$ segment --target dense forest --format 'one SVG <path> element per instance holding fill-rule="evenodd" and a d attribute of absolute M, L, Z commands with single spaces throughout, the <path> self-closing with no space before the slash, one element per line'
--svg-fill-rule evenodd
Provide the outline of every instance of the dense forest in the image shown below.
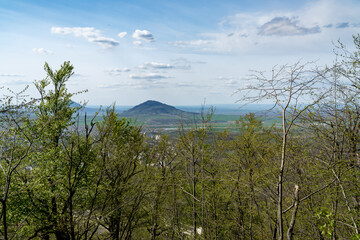
<path fill-rule="evenodd" d="M 279 123 L 267 128 L 254 113 L 239 117 L 236 133 L 225 131 L 214 131 L 211 126 L 211 111 L 202 113 L 202 122 L 192 125 L 190 130 L 179 123 L 178 135 L 175 139 L 162 135 L 149 138 L 142 128 L 117 115 L 113 106 L 107 108 L 100 122 L 82 112 L 82 106 L 74 106 L 72 98 L 76 93 L 69 93 L 65 85 L 73 73 L 73 66 L 66 61 L 59 70 L 53 70 L 45 63 L 46 78 L 34 83 L 40 95 L 29 100 L 23 92 L 12 92 L 2 99 L 0 137 L 1 224 L 0 231 L 1 239 L 360 239 L 360 158 L 359 154 L 360 94 L 360 35 L 354 38 L 354 51 L 349 50 L 339 42 L 335 47 L 335 60 L 333 66 L 313 67 L 313 63 L 296 63 L 292 65 L 276 66 L 270 72 L 254 71 L 251 76 L 251 84 L 238 91 L 240 104 L 265 100 L 274 102 L 274 108 L 279 110 Z"/>

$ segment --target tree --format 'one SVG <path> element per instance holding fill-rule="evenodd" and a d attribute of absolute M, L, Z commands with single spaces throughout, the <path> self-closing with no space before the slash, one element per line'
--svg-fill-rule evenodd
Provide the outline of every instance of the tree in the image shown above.
<path fill-rule="evenodd" d="M 73 102 L 71 99 L 76 93 L 68 93 L 66 84 L 70 77 L 74 74 L 72 65 L 68 62 L 64 62 L 59 70 L 53 71 L 46 62 L 44 66 L 47 76 L 42 80 L 35 82 L 35 85 L 40 95 L 40 102 L 35 112 L 35 123 L 39 129 L 45 127 L 42 131 L 36 146 L 36 150 L 30 155 L 30 159 L 33 169 L 29 175 L 24 180 L 27 184 L 28 197 L 33 209 L 31 212 L 32 220 L 36 227 L 32 229 L 33 233 L 32 238 L 39 235 L 46 239 L 50 239 L 50 234 L 54 234 L 57 239 L 74 239 L 71 208 L 73 195 L 75 191 L 73 188 L 75 183 L 70 180 L 69 185 L 64 183 L 64 176 L 73 174 L 73 170 L 70 166 L 73 160 L 68 158 L 67 146 L 71 145 L 71 133 L 70 129 L 74 124 L 74 114 L 78 112 L 80 107 L 72 106 Z M 51 90 L 46 89 L 51 86 Z"/>
<path fill-rule="evenodd" d="M 176 189 L 174 189 L 175 179 L 175 175 L 178 169 L 177 154 L 173 151 L 174 147 L 167 135 L 156 135 L 155 139 L 148 139 L 147 143 L 149 144 L 149 150 L 146 155 L 146 169 L 143 177 L 147 179 L 147 193 L 145 199 L 144 207 L 147 215 L 148 215 L 148 225 L 147 230 L 150 234 L 152 240 L 160 238 L 174 239 L 175 235 L 179 235 L 177 229 L 180 226 L 176 226 L 177 219 L 176 207 L 177 203 L 176 194 Z M 168 226 L 170 222 L 173 226 Z"/>
<path fill-rule="evenodd" d="M 267 225 L 265 219 L 269 219 L 270 222 L 275 221 L 273 213 L 266 211 L 273 207 L 274 191 L 268 187 L 274 184 L 271 178 L 275 172 L 275 167 L 271 163 L 276 155 L 273 149 L 277 149 L 277 143 L 274 132 L 274 128 L 266 128 L 260 119 L 253 113 L 241 117 L 237 123 L 237 136 L 231 141 L 227 157 L 227 174 L 230 180 L 228 184 L 231 191 L 231 202 L 233 207 L 229 210 L 229 215 L 232 216 L 233 222 L 232 227 L 234 234 L 233 238 L 242 239 L 248 238 L 251 239 L 262 239 L 272 234 Z"/>
<path fill-rule="evenodd" d="M 335 53 L 337 57 L 336 62 L 333 68 L 335 73 L 342 79 L 344 79 L 344 84 L 340 85 L 339 90 L 336 89 L 343 98 L 343 102 L 339 103 L 343 105 L 341 114 L 337 115 L 346 118 L 341 123 L 341 127 L 345 129 L 345 133 L 348 146 L 349 159 L 350 159 L 354 162 L 349 164 L 354 167 L 354 174 L 355 178 L 351 179 L 354 185 L 358 185 L 360 181 L 359 175 L 360 159 L 359 149 L 360 141 L 360 106 L 359 102 L 360 86 L 360 77 L 359 73 L 360 67 L 360 35 L 353 35 L 353 43 L 355 50 L 351 52 L 347 49 L 345 45 L 338 41 L 337 49 Z M 333 175 L 337 178 L 348 212 L 349 212 L 353 227 L 357 238 L 360 237 L 359 223 L 360 203 L 360 192 L 358 191 L 358 187 L 353 186 L 349 186 L 348 196 L 344 188 L 339 176 Z M 355 204 L 350 202 L 350 197 L 356 199 Z M 335 81 L 335 88 L 337 83 Z"/>
<path fill-rule="evenodd" d="M 1 185 L 3 186 L 0 199 L 1 205 L 1 213 L 0 218 L 2 221 L 2 233 L 4 239 L 9 239 L 9 230 L 11 229 L 12 239 L 16 233 L 16 223 L 23 220 L 20 211 L 14 212 L 10 211 L 16 206 L 16 192 L 24 190 L 17 183 L 20 173 L 29 166 L 26 166 L 26 159 L 29 153 L 32 149 L 33 144 L 36 138 L 37 132 L 33 130 L 31 122 L 31 106 L 32 102 L 26 99 L 27 95 L 24 94 L 28 87 L 17 93 L 14 92 L 8 89 L 12 96 L 5 96 L 1 107 L 0 120 L 0 166 L 1 170 L 0 179 Z"/>
<path fill-rule="evenodd" d="M 274 234 L 280 240 L 284 238 L 283 213 L 283 200 L 284 172 L 287 161 L 287 155 L 288 139 L 295 123 L 301 114 L 320 100 L 319 99 L 308 99 L 321 79 L 321 75 L 314 71 L 308 69 L 310 63 L 303 64 L 299 62 L 292 65 L 275 66 L 269 75 L 264 71 L 254 71 L 248 80 L 256 85 L 250 85 L 238 91 L 244 94 L 238 102 L 258 102 L 264 100 L 270 100 L 280 112 L 281 116 L 282 131 L 281 135 L 282 141 L 280 153 L 281 155 L 279 162 L 279 170 L 277 184 L 277 227 Z M 292 239 L 292 230 L 295 222 L 291 221 L 292 224 L 289 225 L 288 239 Z M 295 186 L 295 193 L 299 188 Z M 311 103 L 305 104 L 307 100 L 309 102 Z"/>
<path fill-rule="evenodd" d="M 327 204 L 324 201 L 323 206 L 330 205 L 327 209 L 331 217 L 332 227 L 328 232 L 332 239 L 339 237 L 348 237 L 353 230 L 355 235 L 359 235 L 358 219 L 360 202 L 356 200 L 359 196 L 359 192 L 357 186 L 359 182 L 358 176 L 359 156 L 358 152 L 360 139 L 359 132 L 360 121 L 359 88 L 359 48 L 359 35 L 354 37 L 355 52 L 351 52 L 339 41 L 335 48 L 336 58 L 335 63 L 328 70 L 324 76 L 326 92 L 328 93 L 325 98 L 303 115 L 303 124 L 307 126 L 312 135 L 317 137 L 317 141 L 318 151 L 314 154 L 318 160 L 323 166 L 324 171 L 334 183 L 330 190 L 330 194 L 333 196 L 331 202 Z"/>
<path fill-rule="evenodd" d="M 142 174 L 144 170 L 142 165 L 142 161 L 147 162 L 143 158 L 145 154 L 144 136 L 141 132 L 141 127 L 131 126 L 129 121 L 123 118 L 118 119 L 118 115 L 115 111 L 114 106 L 107 110 L 102 122 L 97 123 L 98 144 L 97 161 L 96 169 L 98 176 L 100 185 L 102 190 L 99 194 L 101 200 L 97 204 L 97 213 L 100 219 L 99 224 L 103 227 L 108 230 L 111 239 L 131 239 L 135 228 L 138 227 L 138 222 L 140 218 L 141 204 L 143 203 L 146 192 L 144 188 L 146 179 Z"/>

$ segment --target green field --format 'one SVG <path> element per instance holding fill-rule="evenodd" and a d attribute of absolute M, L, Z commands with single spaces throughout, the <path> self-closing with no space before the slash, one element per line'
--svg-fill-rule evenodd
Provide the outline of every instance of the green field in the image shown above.
<path fill-rule="evenodd" d="M 141 125 L 146 131 L 157 132 L 166 132 L 171 135 L 178 131 L 181 126 L 185 129 L 189 129 L 202 126 L 202 120 L 201 115 L 194 115 L 190 117 L 189 116 L 185 117 L 168 115 L 141 115 L 134 118 L 128 118 L 133 125 Z M 217 132 L 226 130 L 231 132 L 235 132 L 237 130 L 237 126 L 236 122 L 240 119 L 239 115 L 215 114 L 211 116 L 211 120 L 206 124 L 210 125 L 213 130 Z M 259 116 L 257 117 L 263 121 L 264 126 L 278 125 L 278 116 Z M 97 122 L 102 121 L 103 117 L 99 115 L 94 120 Z M 86 117 L 89 124 L 90 119 L 95 116 L 91 114 Z M 84 125 L 84 119 L 82 116 L 80 119 L 80 125 Z"/>

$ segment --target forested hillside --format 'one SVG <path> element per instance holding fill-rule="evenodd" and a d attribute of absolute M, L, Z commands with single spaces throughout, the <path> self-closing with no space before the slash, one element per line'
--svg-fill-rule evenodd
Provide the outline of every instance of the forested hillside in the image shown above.
<path fill-rule="evenodd" d="M 275 67 L 269 72 L 254 72 L 251 79 L 252 85 L 239 90 L 240 104 L 268 99 L 280 110 L 280 124 L 266 128 L 254 113 L 238 117 L 236 136 L 226 131 L 213 131 L 211 124 L 211 111 L 202 114 L 202 122 L 189 129 L 183 125 L 179 126 L 177 139 L 170 139 L 165 135 L 149 138 L 141 127 L 132 125 L 128 120 L 119 117 L 112 106 L 108 107 L 101 121 L 95 121 L 96 116 L 89 117 L 81 111 L 82 106 L 73 104 L 72 98 L 76 93 L 69 93 L 65 85 L 73 74 L 73 66 L 65 61 L 59 70 L 53 70 L 45 63 L 45 79 L 34 82 L 40 94 L 29 100 L 22 92 L 11 92 L 11 96 L 3 99 L 1 111 L 0 146 L 1 216 L 0 239 L 360 239 L 360 178 L 359 133 L 360 116 L 359 93 L 360 35 L 354 37 L 355 52 L 349 51 L 340 42 L 335 51 L 337 60 L 332 67 L 312 67 L 311 63 L 299 63 Z"/>

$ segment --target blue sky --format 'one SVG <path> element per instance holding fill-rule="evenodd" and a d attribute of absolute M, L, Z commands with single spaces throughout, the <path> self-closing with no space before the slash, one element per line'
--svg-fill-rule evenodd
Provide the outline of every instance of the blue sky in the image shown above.
<path fill-rule="evenodd" d="M 62 62 L 70 60 L 74 66 L 76 74 L 71 78 L 67 86 L 73 92 L 88 89 L 87 93 L 76 96 L 76 101 L 85 100 L 91 105 L 107 105 L 114 102 L 118 105 L 134 105 L 150 99 L 174 105 L 201 105 L 205 100 L 207 104 L 233 103 L 241 97 L 233 92 L 246 84 L 246 79 L 250 69 L 261 70 L 268 70 L 276 64 L 290 64 L 302 59 L 302 61 L 317 61 L 318 65 L 331 64 L 334 58 L 332 41 L 340 40 L 351 47 L 352 35 L 360 32 L 360 1 L 342 0 L 285 1 L 245 0 L 173 0 L 91 1 L 60 0 L 48 1 L 34 1 L 0 0 L 0 85 L 17 91 L 30 83 L 29 94 L 36 97 L 37 93 L 31 82 L 45 77 L 43 66 L 46 60 L 54 70 L 59 68 Z"/>

